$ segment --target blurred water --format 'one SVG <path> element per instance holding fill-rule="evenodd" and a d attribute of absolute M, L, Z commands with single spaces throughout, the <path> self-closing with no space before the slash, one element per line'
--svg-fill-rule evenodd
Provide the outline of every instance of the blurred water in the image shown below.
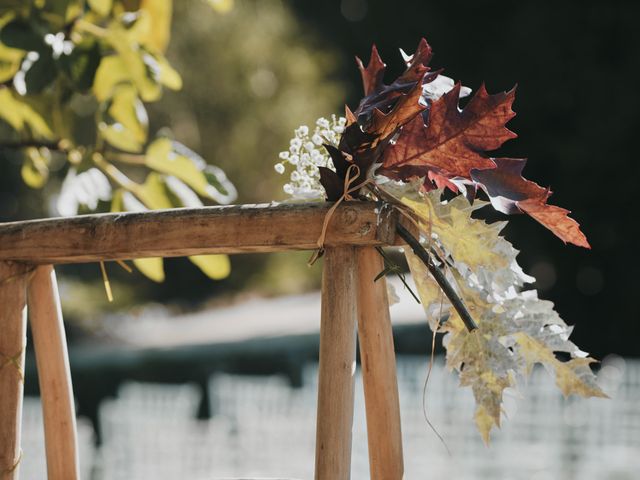
<path fill-rule="evenodd" d="M 425 421 L 422 408 L 423 388 L 427 367 L 426 359 L 401 357 L 398 367 L 405 459 L 405 479 L 444 478 L 459 480 L 473 479 L 572 480 L 632 480 L 640 476 L 640 362 L 611 357 L 604 360 L 599 380 L 611 399 L 563 399 L 544 370 L 536 370 L 527 386 L 519 392 L 507 392 L 503 430 L 493 432 L 491 447 L 483 445 L 472 421 L 474 404 L 470 390 L 458 387 L 455 377 L 444 370 L 440 360 L 436 360 L 427 389 L 426 408 L 430 420 L 446 442 L 450 455 Z M 81 420 L 79 424 L 81 462 L 84 480 L 141 480 L 182 478 L 193 480 L 251 476 L 308 479 L 313 478 L 317 365 L 306 368 L 304 389 L 291 389 L 283 378 L 218 375 L 210 379 L 211 400 L 214 417 L 208 421 L 194 420 L 200 398 L 197 388 L 191 385 L 173 386 L 130 383 L 123 386 L 117 399 L 106 402 L 101 407 L 100 418 L 104 433 L 104 445 L 94 451 L 90 426 Z M 29 400 L 25 403 L 22 477 L 28 479 L 45 479 L 41 418 L 38 401 Z M 369 479 L 364 404 L 361 381 L 358 371 L 353 436 L 352 479 L 359 480 Z"/>

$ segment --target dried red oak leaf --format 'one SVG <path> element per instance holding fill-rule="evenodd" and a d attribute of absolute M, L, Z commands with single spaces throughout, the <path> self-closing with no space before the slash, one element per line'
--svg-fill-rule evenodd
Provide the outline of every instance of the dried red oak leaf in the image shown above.
<path fill-rule="evenodd" d="M 356 56 L 356 62 L 361 74 L 362 78 L 365 96 L 369 95 L 380 89 L 383 85 L 383 79 L 386 65 L 382 60 L 375 45 L 372 45 L 370 60 L 366 68 L 361 59 Z"/>
<path fill-rule="evenodd" d="M 475 169 L 471 171 L 471 179 L 487 193 L 494 208 L 499 211 L 507 214 L 518 213 L 526 213 L 544 226 L 566 243 L 570 243 L 586 248 L 591 248 L 578 223 L 567 215 L 571 212 L 561 207 L 546 204 L 551 192 L 548 188 L 544 188 L 532 181 L 523 178 L 521 174 L 526 163 L 526 159 L 502 158 L 494 158 L 496 168 L 486 169 Z"/>
<path fill-rule="evenodd" d="M 397 129 L 428 107 L 420 102 L 423 85 L 432 81 L 436 78 L 439 72 L 430 72 L 428 64 L 432 56 L 431 48 L 423 37 L 420 42 L 415 52 L 407 61 L 407 67 L 402 75 L 389 85 L 383 84 L 384 65 L 374 45 L 369 63 L 365 69 L 361 60 L 356 57 L 357 63 L 361 72 L 365 94 L 356 111 L 355 115 L 362 129 L 383 139 L 395 133 Z"/>
<path fill-rule="evenodd" d="M 347 125 L 341 139 L 338 149 L 325 146 L 333 160 L 336 172 L 327 169 L 321 170 L 320 181 L 326 192 L 329 200 L 335 200 L 341 196 L 348 167 L 354 163 L 357 167 L 357 178 L 351 180 L 351 186 L 361 185 L 366 179 L 369 170 L 373 164 L 381 162 L 382 154 L 392 137 L 401 126 L 426 109 L 426 105 L 421 104 L 422 86 L 436 78 L 439 72 L 430 72 L 427 65 L 432 55 L 432 50 L 423 37 L 412 57 L 407 59 L 407 67 L 404 73 L 390 85 L 384 85 L 383 80 L 385 66 L 374 44 L 369 63 L 366 67 L 357 56 L 356 61 L 361 72 L 365 95 L 354 113 L 346 106 Z"/>
<path fill-rule="evenodd" d="M 458 106 L 461 86 L 458 82 L 453 89 L 434 102 L 428 112 L 426 124 L 422 115 L 418 115 L 403 127 L 396 141 L 385 150 L 383 157 L 383 164 L 379 173 L 394 179 L 405 181 L 417 176 L 426 176 L 433 172 L 440 176 L 449 178 L 456 177 L 470 178 L 470 170 L 475 169 L 489 169 L 495 167 L 494 161 L 484 152 L 497 149 L 506 141 L 518 136 L 504 126 L 515 114 L 511 108 L 515 95 L 515 89 L 489 96 L 483 84 L 462 111 Z"/>

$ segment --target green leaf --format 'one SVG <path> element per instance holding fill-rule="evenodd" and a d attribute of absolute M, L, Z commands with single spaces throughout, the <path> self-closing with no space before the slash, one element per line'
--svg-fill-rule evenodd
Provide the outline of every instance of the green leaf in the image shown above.
<path fill-rule="evenodd" d="M 0 31 L 0 42 L 1 42 L 8 47 L 28 51 L 38 51 L 45 47 L 46 47 L 43 37 L 36 32 L 29 23 L 25 22 L 24 20 L 18 19 L 7 23 Z"/>
<path fill-rule="evenodd" d="M 229 257 L 226 255 L 197 255 L 188 257 L 194 264 L 198 266 L 203 273 L 213 280 L 221 280 L 229 276 L 231 270 Z"/>
<path fill-rule="evenodd" d="M 208 192 L 209 197 L 221 204 L 228 204 L 237 199 L 237 191 L 235 187 L 228 179 L 224 171 L 218 167 L 213 165 L 207 165 L 204 170 L 205 176 L 209 185 Z"/>
<path fill-rule="evenodd" d="M 11 48 L 5 45 L 0 42 L 0 83 L 3 83 L 11 79 L 16 74 L 19 69 L 23 58 L 25 54 L 25 50 Z M 0 29 L 12 19 L 14 15 L 8 14 L 0 17 Z"/>
<path fill-rule="evenodd" d="M 104 17 L 108 16 L 111 10 L 112 6 L 112 0 L 88 0 L 88 3 L 91 9 L 99 15 Z"/>
<path fill-rule="evenodd" d="M 148 118 L 144 106 L 138 97 L 136 90 L 131 84 L 119 84 L 115 89 L 112 99 L 106 103 L 106 107 L 103 111 L 102 118 L 98 125 L 99 130 L 104 139 L 112 145 L 120 149 L 131 152 L 140 152 L 147 138 Z"/>
<path fill-rule="evenodd" d="M 140 4 L 140 8 L 150 18 L 150 23 L 153 27 L 146 33 L 144 37 L 140 38 L 140 42 L 158 52 L 164 52 L 169 42 L 171 30 L 172 0 L 141 0 Z"/>
<path fill-rule="evenodd" d="M 47 182 L 49 175 L 50 154 L 47 149 L 39 149 L 32 147 L 25 149 L 24 161 L 21 170 L 21 174 L 24 181 L 29 187 L 37 189 L 42 188 Z"/>
<path fill-rule="evenodd" d="M 128 77 L 136 87 L 140 96 L 144 101 L 149 102 L 157 100 L 161 94 L 161 87 L 153 77 L 150 68 L 145 62 L 145 56 L 152 57 L 142 49 L 125 28 L 120 25 L 114 23 L 110 25 L 107 40 L 117 53 L 122 62 Z"/>
<path fill-rule="evenodd" d="M 234 0 L 207 0 L 207 2 L 217 13 L 225 14 L 232 10 L 234 5 Z"/>
<path fill-rule="evenodd" d="M 35 137 L 53 138 L 53 133 L 40 113 L 38 112 L 30 105 L 16 97 L 14 92 L 10 89 L 0 87 L 0 118 L 4 120 L 13 128 L 19 132 L 23 132 L 27 126 Z"/>
<path fill-rule="evenodd" d="M 163 258 L 153 257 L 154 258 L 134 259 L 133 262 L 136 268 L 145 276 L 153 281 L 158 283 L 162 283 L 165 279 L 165 274 L 163 266 Z"/>
<path fill-rule="evenodd" d="M 92 88 L 97 100 L 101 102 L 106 100 L 112 96 L 114 89 L 116 85 L 130 81 L 130 77 L 125 64 L 119 55 L 109 55 L 102 58 L 96 72 Z"/>
<path fill-rule="evenodd" d="M 55 80 L 57 73 L 57 66 L 52 56 L 52 52 L 50 48 L 46 48 L 39 51 L 39 57 L 26 72 L 24 77 L 27 94 L 36 94 L 40 93 Z"/>
<path fill-rule="evenodd" d="M 181 180 L 202 196 L 209 197 L 208 189 L 209 185 L 205 175 L 193 161 L 187 157 L 176 153 L 173 148 L 172 141 L 167 138 L 158 138 L 151 143 L 147 149 L 145 158 L 145 162 L 148 167 L 159 172 L 172 175 Z"/>
<path fill-rule="evenodd" d="M 147 177 L 144 184 L 134 193 L 144 204 L 148 208 L 154 210 L 171 208 L 174 206 L 170 199 L 164 182 L 162 176 L 152 171 Z"/>
<path fill-rule="evenodd" d="M 60 57 L 59 62 L 64 72 L 74 85 L 75 88 L 80 91 L 86 91 L 92 87 L 97 70 L 101 62 L 100 50 L 98 42 L 92 42 L 87 45 L 77 45 L 70 55 L 64 55 Z"/>
<path fill-rule="evenodd" d="M 150 69 L 151 74 L 154 79 L 161 84 L 172 90 L 180 90 L 182 87 L 182 79 L 179 73 L 172 67 L 164 56 L 147 53 L 145 57 L 145 63 Z"/>

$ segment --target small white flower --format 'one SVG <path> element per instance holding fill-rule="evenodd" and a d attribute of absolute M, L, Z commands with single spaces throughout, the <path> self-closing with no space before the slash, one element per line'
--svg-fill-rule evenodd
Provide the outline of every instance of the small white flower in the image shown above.
<path fill-rule="evenodd" d="M 346 122 L 345 118 L 332 115 L 330 120 L 323 118 L 318 119 L 313 130 L 304 125 L 294 130 L 295 137 L 291 139 L 289 151 L 280 153 L 279 158 L 283 161 L 274 165 L 274 169 L 280 173 L 286 169 L 286 163 L 295 167 L 290 176 L 290 182 L 283 186 L 283 190 L 294 199 L 301 200 L 322 200 L 324 196 L 324 190 L 319 182 L 320 178 L 318 167 L 322 166 L 334 169 L 333 163 L 323 144 L 327 143 L 337 147 Z"/>
<path fill-rule="evenodd" d="M 319 127 L 326 129 L 330 128 L 330 124 L 329 122 L 326 118 L 322 117 L 318 119 L 316 123 Z"/>

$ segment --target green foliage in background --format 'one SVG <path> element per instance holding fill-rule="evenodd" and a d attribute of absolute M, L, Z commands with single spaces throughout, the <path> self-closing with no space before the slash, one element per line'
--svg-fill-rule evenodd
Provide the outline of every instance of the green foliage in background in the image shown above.
<path fill-rule="evenodd" d="M 342 108 L 345 86 L 340 76 L 340 58 L 313 28 L 296 17 L 286 3 L 276 0 L 186 0 L 172 4 L 170 29 L 154 9 L 168 3 L 164 0 L 147 2 L 115 2 L 107 17 L 95 12 L 96 2 L 87 2 L 81 11 L 83 20 L 104 30 L 120 18 L 120 29 L 140 31 L 151 14 L 155 39 L 164 30 L 168 49 L 152 51 L 164 68 L 164 85 L 152 77 L 137 81 L 141 88 L 162 95 L 162 101 L 152 102 L 143 98 L 133 79 L 123 80 L 118 103 L 104 99 L 108 75 L 102 75 L 100 62 L 95 69 L 93 84 L 81 91 L 72 88 L 61 67 L 55 67 L 49 84 L 39 93 L 20 94 L 15 87 L 15 78 L 29 52 L 0 45 L 0 71 L 9 72 L 1 80 L 0 95 L 10 99 L 10 106 L 0 99 L 0 162 L 4 219 L 20 219 L 60 213 L 60 207 L 79 212 L 150 208 L 173 205 L 196 204 L 198 196 L 176 186 L 181 178 L 166 171 L 152 171 L 162 163 L 169 144 L 180 147 L 168 155 L 190 159 L 197 170 L 203 163 L 184 144 L 225 170 L 238 189 L 238 202 L 261 202 L 284 197 L 279 177 L 273 172 L 273 162 L 300 122 L 309 122 Z M 114 304 L 108 305 L 94 266 L 60 266 L 60 284 L 74 285 L 63 299 L 66 318 L 94 329 L 96 320 L 91 318 L 90 311 L 119 309 L 148 301 L 176 302 L 186 305 L 204 301 L 208 296 L 249 289 L 271 294 L 307 290 L 319 284 L 319 270 L 306 268 L 307 254 L 244 255 L 233 258 L 233 270 L 226 280 L 212 285 L 202 281 L 201 274 L 182 259 L 168 259 L 164 263 L 167 279 L 161 284 L 144 283 L 116 268 L 109 272 L 116 296 Z M 64 40 L 73 42 L 78 35 L 98 45 L 97 59 L 109 66 L 120 53 L 92 32 L 80 32 L 71 8 L 68 19 L 59 21 L 43 34 L 64 32 Z M 4 1 L 0 7 L 1 27 L 17 19 L 42 24 L 48 17 L 37 5 Z M 128 114 L 129 133 L 123 135 L 107 120 L 101 132 L 98 115 L 114 118 L 127 97 L 139 111 L 148 111 L 148 126 Z M 34 181 L 44 184 L 39 190 L 20 188 L 18 162 L 27 165 Z M 109 140 L 133 143 L 146 132 L 156 133 L 136 153 L 112 145 Z M 159 260 L 148 260 L 137 265 L 158 280 L 162 277 Z M 23 122 L 17 130 L 5 118 L 18 104 Z M 114 168 L 126 175 L 128 190 L 118 185 L 106 170 Z M 208 189 L 199 176 L 188 189 L 197 192 Z M 60 105 L 65 122 L 56 122 L 52 104 Z M 139 20 L 131 26 L 122 25 L 122 17 Z M 220 171 L 208 165 L 209 182 Z M 177 78 L 183 82 L 181 91 L 172 90 Z M 102 141 L 102 157 L 92 156 Z M 152 48 L 139 43 L 138 53 Z M 32 144 L 50 148 L 25 148 Z M 48 158 L 38 162 L 41 154 Z"/>
<path fill-rule="evenodd" d="M 138 211 L 176 207 L 199 207 L 206 201 L 229 203 L 236 199 L 236 190 L 220 168 L 208 164 L 198 155 L 174 139 L 168 131 L 158 131 L 152 138 L 145 104 L 158 101 L 165 89 L 180 90 L 183 80 L 164 55 L 170 39 L 173 0 L 38 0 L 30 2 L 13 2 L 0 8 L 0 146 L 21 151 L 23 155 L 22 179 L 31 188 L 42 188 L 48 181 L 52 170 L 64 177 L 55 205 L 56 214 L 73 215 L 89 211 Z M 220 279 L 229 275 L 230 265 L 227 256 L 211 255 L 190 258 L 209 278 Z M 135 260 L 135 264 L 143 274 L 155 281 L 164 281 L 163 260 L 158 258 Z M 220 9 L 226 9 L 230 2 L 209 2 Z"/>

